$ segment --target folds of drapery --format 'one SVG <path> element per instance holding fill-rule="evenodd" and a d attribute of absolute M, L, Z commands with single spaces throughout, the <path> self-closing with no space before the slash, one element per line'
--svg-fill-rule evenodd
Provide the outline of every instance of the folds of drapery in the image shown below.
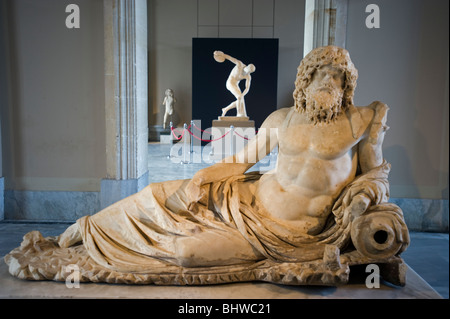
<path fill-rule="evenodd" d="M 281 262 L 300 262 L 321 259 L 326 245 L 334 245 L 341 249 L 345 248 L 351 240 L 353 218 L 347 209 L 354 195 L 363 193 L 370 198 L 372 207 L 382 208 L 384 214 L 391 214 L 400 228 L 405 228 L 402 212 L 396 205 L 386 203 L 389 197 L 389 185 L 387 179 L 391 166 L 386 161 L 382 165 L 358 177 L 344 189 L 334 204 L 329 220 L 323 231 L 317 235 L 302 234 L 288 221 L 274 219 L 267 215 L 254 196 L 254 185 L 261 175 L 253 173 L 236 176 L 207 184 L 203 186 L 208 195 L 207 202 L 191 204 L 185 190 L 188 180 L 169 181 L 150 185 L 140 192 L 117 203 L 92 216 L 83 217 L 77 221 L 81 231 L 84 245 L 92 259 L 104 267 L 120 271 L 143 271 L 160 267 L 163 272 L 165 262 L 177 263 L 177 253 L 176 240 L 181 237 L 191 236 L 201 232 L 227 232 L 244 238 L 266 258 Z M 404 238 L 406 246 L 409 240 Z"/>

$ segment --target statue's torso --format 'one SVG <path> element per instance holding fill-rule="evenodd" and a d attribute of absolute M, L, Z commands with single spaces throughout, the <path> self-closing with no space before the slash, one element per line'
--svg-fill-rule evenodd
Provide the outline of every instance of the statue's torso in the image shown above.
<path fill-rule="evenodd" d="M 173 112 L 174 98 L 173 96 L 167 95 L 165 98 L 164 102 L 166 110 L 166 114 L 167 113 L 170 115 L 172 115 Z"/>
<path fill-rule="evenodd" d="M 249 79 L 249 74 L 245 73 L 244 70 L 245 65 L 241 62 L 239 62 L 232 70 L 227 80 L 226 85 L 227 89 L 230 90 L 230 88 L 235 88 L 240 90 L 239 85 L 240 81 L 245 79 Z"/>
<path fill-rule="evenodd" d="M 264 175 L 259 182 L 257 193 L 260 201 L 270 215 L 276 218 L 293 221 L 297 221 L 305 233 L 315 233 L 321 230 L 336 198 L 345 186 L 355 178 L 358 163 L 356 143 L 360 140 L 353 137 L 350 123 L 344 113 L 336 121 L 330 124 L 323 123 L 314 125 L 307 122 L 302 114 L 293 112 L 288 124 L 281 125 L 278 130 L 279 152 L 276 169 L 272 172 Z"/>

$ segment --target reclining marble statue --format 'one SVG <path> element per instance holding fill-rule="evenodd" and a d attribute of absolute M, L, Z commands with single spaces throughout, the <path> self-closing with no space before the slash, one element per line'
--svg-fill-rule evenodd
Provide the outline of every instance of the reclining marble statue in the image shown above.
<path fill-rule="evenodd" d="M 339 285 L 348 283 L 351 266 L 375 263 L 380 266 L 382 277 L 392 283 L 404 286 L 406 267 L 400 255 L 409 245 L 409 234 L 400 208 L 389 201 L 388 175 L 391 167 L 382 156 L 382 144 L 386 130 L 387 106 L 377 101 L 363 107 L 353 106 L 353 97 L 358 74 L 346 50 L 335 46 L 315 48 L 300 63 L 295 83 L 294 106 L 277 110 L 268 116 L 257 134 L 242 151 L 199 171 L 189 180 L 178 180 L 151 184 L 139 192 L 112 205 L 93 215 L 82 217 L 59 236 L 44 238 L 37 230 L 26 234 L 21 245 L 4 257 L 11 274 L 22 279 L 64 281 L 69 274 L 67 267 L 74 264 L 78 266 L 82 282 L 177 285 L 213 284 L 246 281 L 262 281 L 293 285 Z M 279 150 L 276 168 L 265 173 L 247 171 L 277 145 Z"/>

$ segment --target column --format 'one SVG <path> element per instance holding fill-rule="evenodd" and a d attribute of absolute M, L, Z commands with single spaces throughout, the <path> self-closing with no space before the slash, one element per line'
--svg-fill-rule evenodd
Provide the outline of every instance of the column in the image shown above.
<path fill-rule="evenodd" d="M 147 76 L 147 4 L 145 0 L 104 0 L 105 64 L 105 108 L 106 130 L 106 159 L 107 177 L 101 181 L 101 204 L 102 208 L 106 207 L 117 201 L 137 192 L 148 184 L 148 172 L 147 153 L 148 135 L 147 112 L 148 93 Z"/>
<path fill-rule="evenodd" d="M 345 48 L 348 0 L 306 0 L 305 7 L 305 23 L 304 46 L 304 57 L 313 49 L 321 46 L 334 45 Z"/>
<path fill-rule="evenodd" d="M 4 218 L 4 179 L 2 169 L 2 135 L 1 122 L 1 118 L 0 121 L 0 220 L 3 220 Z"/>
<path fill-rule="evenodd" d="M 0 104 L 5 104 L 8 102 L 7 73 L 7 60 L 6 56 L 7 40 L 7 31 L 6 33 L 7 28 L 6 23 L 7 19 L 6 8 L 6 2 L 0 2 Z M 2 133 L 2 122 L 4 116 L 4 112 L 0 112 L 0 178 L 0 220 L 4 220 L 4 183 L 3 170 Z M 5 105 L 1 106 L 5 108 Z"/>

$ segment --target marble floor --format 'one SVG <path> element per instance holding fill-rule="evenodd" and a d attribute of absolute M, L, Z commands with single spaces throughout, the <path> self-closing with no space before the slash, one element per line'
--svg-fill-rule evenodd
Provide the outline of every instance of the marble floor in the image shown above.
<path fill-rule="evenodd" d="M 443 298 L 449 299 L 449 233 L 410 232 L 411 242 L 410 247 L 401 255 L 412 272 L 411 277 L 416 277 L 429 285 L 431 290 L 435 292 Z M 210 149 L 203 147 L 194 148 L 194 152 L 185 157 L 181 151 L 183 144 L 178 144 L 179 154 L 172 153 L 170 157 L 170 144 L 149 143 L 149 182 L 158 182 L 168 180 L 190 178 L 201 168 L 211 164 L 209 157 Z M 39 230 L 45 236 L 54 236 L 59 234 L 68 227 L 71 223 L 53 223 L 9 221 L 0 221 L 0 259 L 12 249 L 20 245 L 23 235 L 32 230 Z M 263 163 L 255 165 L 252 170 L 268 171 L 275 166 L 276 152 L 266 157 Z M 260 285 L 250 286 L 240 285 L 248 288 L 250 293 L 256 287 L 265 287 L 270 284 L 264 283 Z M 307 296 L 310 290 L 301 288 L 302 293 Z M 14 282 L 7 276 L 5 282 Z M 192 162 L 181 164 L 180 161 L 188 161 Z M 336 298 L 340 298 L 340 294 L 335 294 Z M 199 160 L 201 154 L 204 160 Z M 317 288 L 312 290 L 317 294 Z M 301 295 L 292 295 L 297 298 Z"/>

